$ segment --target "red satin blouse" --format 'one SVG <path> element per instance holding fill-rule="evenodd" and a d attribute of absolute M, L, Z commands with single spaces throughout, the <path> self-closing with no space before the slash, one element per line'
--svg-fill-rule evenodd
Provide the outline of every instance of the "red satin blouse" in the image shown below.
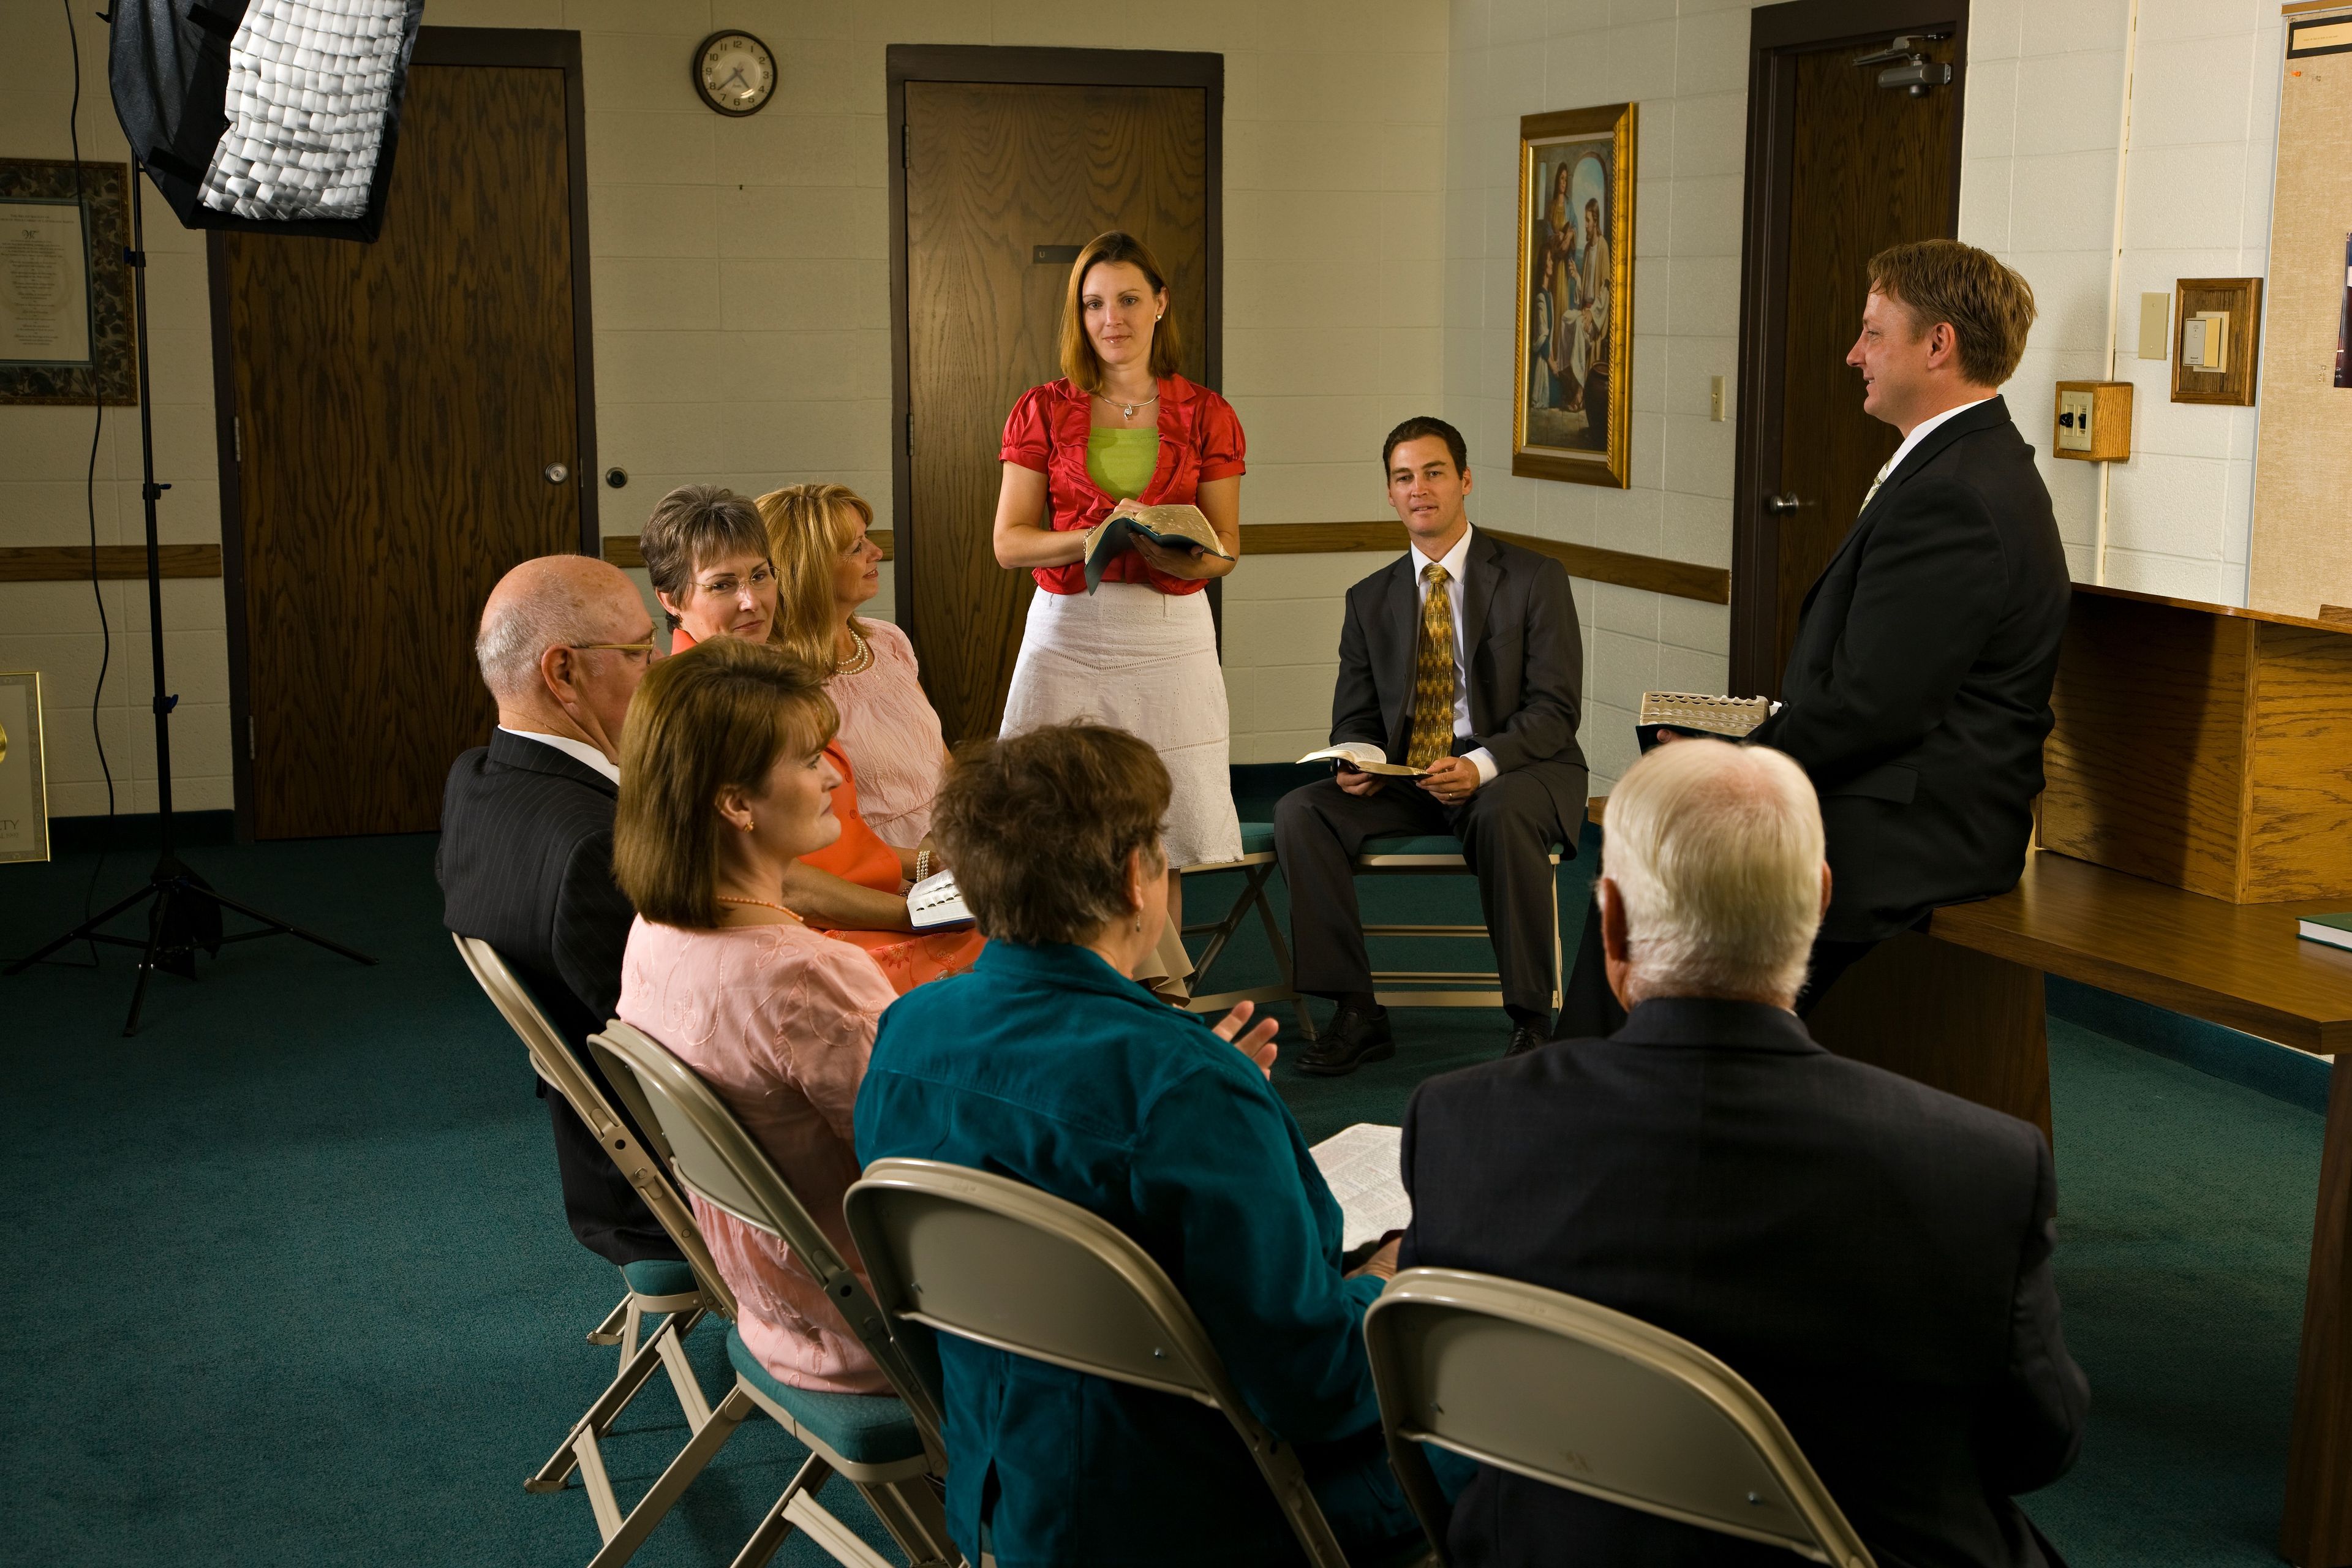
<path fill-rule="evenodd" d="M 1056 531 L 1085 531 L 1101 522 L 1117 502 L 1097 487 L 1087 470 L 1087 439 L 1091 425 L 1091 396 L 1066 378 L 1029 389 L 1016 404 L 1004 428 L 1001 459 L 1047 475 L 1051 523 Z M 1234 411 L 1219 395 L 1177 375 L 1159 381 L 1159 461 L 1150 484 L 1137 500 L 1141 504 L 1196 504 L 1199 484 L 1244 473 L 1244 435 Z M 1123 552 L 1108 563 L 1104 580 L 1148 584 L 1165 594 L 1180 595 L 1202 591 L 1208 580 L 1173 577 L 1151 568 L 1135 552 Z M 1086 591 L 1082 563 L 1033 569 L 1039 588 L 1070 595 Z"/>

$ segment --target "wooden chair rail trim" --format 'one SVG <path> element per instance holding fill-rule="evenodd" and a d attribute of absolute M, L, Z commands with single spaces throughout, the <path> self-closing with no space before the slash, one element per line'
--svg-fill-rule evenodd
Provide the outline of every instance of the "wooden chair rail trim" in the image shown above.
<path fill-rule="evenodd" d="M 1562 562 L 1570 575 L 1725 605 L 1730 602 L 1730 574 L 1724 569 L 1496 531 L 1496 537 Z M 1397 552 L 1404 546 L 1401 528 L 1393 521 L 1258 524 L 1244 526 L 1243 557 L 1259 554 Z M 635 535 L 610 535 L 604 539 L 603 558 L 623 567 L 641 567 L 643 563 Z M 892 531 L 875 529 L 868 531 L 887 560 L 894 558 Z"/>
<path fill-rule="evenodd" d="M 91 550 L 86 545 L 0 547 L 0 582 L 87 581 L 91 575 Z M 163 578 L 211 578 L 222 575 L 222 548 L 216 543 L 161 545 L 159 552 Z M 100 545 L 97 551 L 97 576 L 108 580 L 142 579 L 147 574 L 145 545 Z"/>

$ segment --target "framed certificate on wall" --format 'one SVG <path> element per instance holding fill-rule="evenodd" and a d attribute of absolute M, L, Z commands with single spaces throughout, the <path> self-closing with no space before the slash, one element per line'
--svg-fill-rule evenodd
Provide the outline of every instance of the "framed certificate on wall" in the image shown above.
<path fill-rule="evenodd" d="M 0 862 L 45 861 L 50 858 L 40 683 L 38 672 L 0 672 Z"/>
<path fill-rule="evenodd" d="M 126 254 L 130 243 L 128 164 L 0 158 L 0 404 L 134 405 L 138 393 L 132 324 L 132 288 Z"/>

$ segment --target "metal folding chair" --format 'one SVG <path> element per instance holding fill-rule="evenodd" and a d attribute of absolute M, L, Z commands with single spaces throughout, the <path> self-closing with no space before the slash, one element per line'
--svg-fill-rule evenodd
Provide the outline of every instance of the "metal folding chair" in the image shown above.
<path fill-rule="evenodd" d="M 1450 1269 L 1413 1268 L 1399 1273 L 1368 1311 L 1364 1328 L 1391 1463 L 1432 1542 L 1442 1553 L 1451 1510 L 1419 1446 L 1427 1442 L 1530 1479 L 1702 1528 L 1775 1546 L 1838 1568 L 1873 1568 L 1872 1557 L 1768 1403 L 1731 1368 L 1689 1342 L 1628 1316 L 1571 1296 L 1496 1277 Z"/>
<path fill-rule="evenodd" d="M 1495 1008 L 1504 1005 L 1496 971 L 1420 971 L 1375 969 L 1372 974 L 1377 1002 L 1383 1006 Z M 1459 840 L 1449 835 L 1398 835 L 1368 839 L 1352 863 L 1357 875 L 1466 875 L 1470 869 Z M 1487 941 L 1490 934 L 1484 924 L 1403 923 L 1365 923 L 1364 936 L 1440 937 Z M 1553 846 L 1549 858 L 1556 872 L 1551 909 L 1551 952 L 1555 982 L 1550 1006 L 1559 1007 L 1562 986 L 1560 930 L 1556 869 L 1562 858 L 1562 847 Z M 1463 988 L 1464 983 L 1487 983 L 1475 989 Z"/>
<path fill-rule="evenodd" d="M 1223 1414 L 1253 1458 L 1314 1568 L 1347 1568 L 1347 1560 L 1310 1489 L 1295 1453 L 1251 1414 L 1194 1314 L 1154 1260 L 1118 1229 L 1080 1207 L 1002 1176 L 938 1162 L 887 1158 L 873 1163 L 845 1196 L 845 1212 L 878 1302 L 891 1316 L 1045 1363 L 1196 1401 Z"/>
<path fill-rule="evenodd" d="M 452 933 L 457 948 L 477 981 L 524 1044 L 537 1076 L 567 1102 L 606 1150 L 688 1261 L 648 1260 L 623 1266 L 625 1296 L 587 1337 L 589 1343 L 619 1346 L 619 1373 L 548 1459 L 524 1484 L 528 1491 L 549 1493 L 563 1490 L 576 1468 L 606 1546 L 593 1561 L 596 1568 L 617 1568 L 660 1516 L 658 1510 L 641 1519 L 643 1505 L 624 1516 L 604 1465 L 598 1443 L 657 1370 L 666 1373 L 693 1436 L 687 1451 L 694 1451 L 713 1415 L 684 1350 L 684 1338 L 708 1312 L 732 1320 L 736 1303 L 711 1259 L 689 1210 L 520 979 L 489 942 Z M 649 1316 L 663 1319 L 650 1338 L 642 1333 Z M 615 1546 L 626 1528 L 629 1540 Z"/>
<path fill-rule="evenodd" d="M 781 1382 L 761 1365 L 731 1326 L 727 1346 L 738 1380 L 709 1422 L 719 1443 L 755 1411 L 768 1414 L 812 1451 L 736 1559 L 734 1568 L 759 1568 L 798 1527 L 836 1561 L 854 1568 L 894 1568 L 816 1497 L 827 1478 L 837 1472 L 855 1486 L 915 1568 L 946 1568 L 961 1561 L 947 1532 L 938 1479 L 945 1472 L 936 1400 L 889 1329 L 880 1309 L 753 1138 L 706 1083 L 665 1047 L 623 1021 L 614 1020 L 589 1042 L 611 1080 L 684 1184 L 705 1202 L 783 1241 L 797 1263 L 820 1286 L 882 1370 L 895 1394 L 845 1394 L 812 1392 Z M 688 1461 L 682 1454 L 640 1506 L 675 1498 L 702 1463 L 672 1479 Z"/>
<path fill-rule="evenodd" d="M 1191 983 L 1195 993 L 1186 1005 L 1189 1012 L 1222 1014 L 1244 999 L 1258 1003 L 1298 1001 L 1289 950 L 1272 912 L 1265 887 L 1277 868 L 1271 824 L 1242 823 L 1243 855 L 1231 862 L 1205 862 L 1178 868 L 1181 878 L 1232 870 L 1244 876 L 1244 887 L 1225 914 L 1218 920 L 1186 924 L 1181 934 L 1189 937 L 1208 932 L 1210 938 L 1195 964 Z M 1203 994 L 1207 974 L 1253 910 L 1259 918 L 1280 975 L 1280 982 Z M 1307 1008 L 1302 1005 L 1296 1009 L 1300 1029 L 1307 1040 L 1315 1039 L 1315 1026 Z"/>

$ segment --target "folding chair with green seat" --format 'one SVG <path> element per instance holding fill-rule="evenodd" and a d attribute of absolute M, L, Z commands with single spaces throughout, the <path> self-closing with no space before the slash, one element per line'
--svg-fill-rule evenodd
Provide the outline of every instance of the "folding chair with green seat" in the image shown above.
<path fill-rule="evenodd" d="M 1401 1271 L 1368 1310 L 1364 1328 L 1391 1463 L 1431 1540 L 1442 1554 L 1451 1511 L 1419 1445 L 1429 1442 L 1501 1469 L 1687 1524 L 1779 1547 L 1836 1568 L 1873 1568 L 1872 1557 L 1769 1404 L 1732 1369 L 1691 1342 L 1635 1319 L 1572 1296 L 1493 1276 L 1426 1267 Z"/>
<path fill-rule="evenodd" d="M 875 1162 L 847 1194 L 844 1205 L 877 1299 L 891 1316 L 1047 1363 L 1197 1401 L 1223 1414 L 1256 1462 L 1313 1568 L 1347 1568 L 1348 1562 L 1307 1480 L 1296 1454 L 1251 1414 L 1194 1314 L 1155 1261 L 1122 1232 L 1083 1208 L 1005 1177 L 938 1162 L 893 1158 Z"/>
<path fill-rule="evenodd" d="M 1191 976 L 1193 993 L 1186 1005 L 1191 1012 L 1221 1014 L 1244 1000 L 1260 1003 L 1298 1000 L 1289 951 L 1274 917 L 1265 889 L 1276 869 L 1273 826 L 1269 823 L 1241 823 L 1243 856 L 1235 861 L 1198 863 L 1177 868 L 1183 878 L 1229 871 L 1240 873 L 1244 882 L 1239 894 L 1222 919 L 1186 924 L 1182 935 L 1211 934 Z M 1207 974 L 1253 910 L 1260 920 L 1280 976 L 1278 983 L 1203 994 Z M 1308 1041 L 1315 1039 L 1315 1026 L 1304 1005 L 1297 1008 L 1300 1031 Z"/>
<path fill-rule="evenodd" d="M 629 1129 L 518 976 L 487 941 L 453 934 L 455 944 L 478 982 L 524 1044 L 537 1076 L 565 1100 L 605 1149 L 688 1260 L 641 1260 L 621 1266 L 627 1293 L 587 1339 L 590 1343 L 619 1346 L 619 1373 L 542 1467 L 523 1484 L 531 1492 L 562 1491 L 576 1467 L 607 1548 L 593 1560 L 600 1568 L 615 1568 L 660 1514 L 647 1516 L 617 1555 L 613 1544 L 625 1522 L 603 1460 L 598 1442 L 658 1369 L 666 1372 L 692 1433 L 698 1438 L 713 1414 L 684 1350 L 684 1338 L 708 1311 L 732 1320 L 736 1303 L 716 1268 L 686 1204 Z M 643 1321 L 651 1315 L 664 1320 L 650 1338 L 643 1337 Z"/>
<path fill-rule="evenodd" d="M 1503 1005 L 1497 972 L 1375 970 L 1372 973 L 1376 1001 L 1382 1006 L 1490 1008 Z M 1465 875 L 1470 869 L 1460 840 L 1449 835 L 1390 834 L 1365 840 L 1352 864 L 1357 875 Z M 1364 936 L 1433 937 L 1488 940 L 1489 933 L 1485 924 L 1403 923 L 1363 924 Z M 1555 982 L 1550 1005 L 1557 1010 L 1561 1001 L 1561 952 L 1556 869 L 1562 858 L 1563 846 L 1552 845 L 1549 856 L 1556 876 L 1551 904 L 1551 952 Z M 1458 988 L 1465 982 L 1487 984 L 1477 990 Z"/>
<path fill-rule="evenodd" d="M 749 1352 L 739 1330 L 730 1326 L 727 1342 L 737 1382 L 710 1418 L 711 1451 L 754 1412 L 765 1412 L 812 1451 L 735 1561 L 734 1568 L 764 1564 L 796 1526 L 837 1561 L 855 1568 L 893 1568 L 816 1497 L 828 1477 L 837 1472 L 856 1487 L 915 1568 L 945 1568 L 961 1561 L 948 1535 L 937 1479 L 945 1471 L 936 1401 L 889 1331 L 882 1312 L 761 1147 L 701 1079 L 658 1042 L 625 1023 L 614 1019 L 589 1043 L 612 1082 L 686 1187 L 707 1203 L 784 1242 L 797 1264 L 814 1279 L 879 1365 L 896 1394 L 839 1394 L 802 1390 L 775 1378 Z M 639 1507 L 673 1500 L 709 1456 L 686 1468 L 691 1455 L 681 1455 Z"/>

